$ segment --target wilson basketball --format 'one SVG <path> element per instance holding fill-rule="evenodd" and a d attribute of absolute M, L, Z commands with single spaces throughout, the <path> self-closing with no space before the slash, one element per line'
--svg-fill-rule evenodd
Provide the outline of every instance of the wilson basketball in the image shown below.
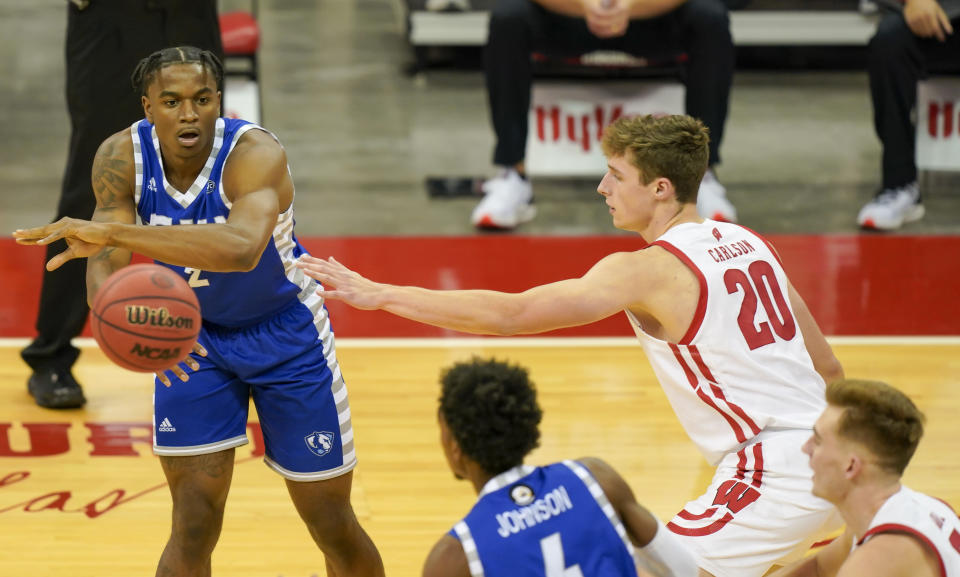
<path fill-rule="evenodd" d="M 93 335 L 105 355 L 121 367 L 138 372 L 155 372 L 171 368 L 189 355 L 201 329 L 201 318 L 198 300 L 186 281 L 172 270 L 156 264 L 136 264 L 121 269 L 112 274 L 100 288 L 93 304 L 91 321 Z"/>

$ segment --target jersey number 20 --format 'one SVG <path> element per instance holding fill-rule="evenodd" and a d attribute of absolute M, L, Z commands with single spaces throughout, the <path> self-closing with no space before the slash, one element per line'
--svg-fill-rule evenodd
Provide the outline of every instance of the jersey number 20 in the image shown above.
<path fill-rule="evenodd" d="M 750 264 L 746 273 L 739 269 L 728 269 L 724 275 L 724 281 L 729 295 L 743 290 L 743 298 L 738 318 L 738 325 L 751 351 L 775 342 L 774 333 L 782 339 L 788 341 L 793 339 L 796 333 L 796 324 L 784 297 L 784 293 L 777 280 L 772 266 L 768 262 L 760 260 Z M 768 320 L 757 322 L 758 298 Z"/>

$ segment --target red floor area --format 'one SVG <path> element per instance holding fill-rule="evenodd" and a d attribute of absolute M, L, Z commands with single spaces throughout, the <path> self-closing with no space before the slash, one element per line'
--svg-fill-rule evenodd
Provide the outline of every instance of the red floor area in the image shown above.
<path fill-rule="evenodd" d="M 847 235 L 843 236 L 771 236 L 793 281 L 827 335 L 960 335 L 960 237 Z M 482 288 L 517 291 L 542 283 L 581 275 L 597 260 L 610 252 L 639 249 L 643 244 L 638 237 L 616 236 L 580 237 L 533 237 L 505 235 L 457 237 L 349 237 L 301 239 L 311 253 L 318 256 L 332 255 L 349 266 L 380 281 L 440 288 Z M 11 239 L 0 240 L 0 278 L 5 289 L 0 304 L 0 337 L 33 337 L 33 328 L 39 296 L 43 249 L 17 246 Z M 335 302 L 329 306 L 338 337 L 442 336 L 455 333 L 418 324 L 381 312 L 357 311 Z M 617 315 L 593 325 L 552 333 L 567 336 L 623 336 L 632 334 L 623 316 Z"/>

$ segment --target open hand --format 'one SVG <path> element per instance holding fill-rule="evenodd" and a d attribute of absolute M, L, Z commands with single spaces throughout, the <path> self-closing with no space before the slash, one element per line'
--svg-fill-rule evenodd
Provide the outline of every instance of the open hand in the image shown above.
<path fill-rule="evenodd" d="M 13 236 L 18 244 L 25 245 L 47 245 L 61 239 L 65 240 L 67 244 L 67 249 L 51 258 L 46 265 L 47 270 L 55 270 L 69 260 L 89 257 L 100 251 L 106 244 L 108 240 L 106 227 L 101 224 L 90 221 L 65 217 L 53 223 L 44 226 L 27 229 L 19 229 L 13 232 Z"/>
<path fill-rule="evenodd" d="M 378 309 L 381 305 L 380 300 L 382 285 L 372 281 L 351 270 L 331 257 L 325 260 L 302 254 L 297 264 L 299 268 L 303 269 L 306 275 L 320 282 L 324 286 L 317 292 L 326 299 L 339 300 L 359 309 L 366 310 Z"/>
<path fill-rule="evenodd" d="M 916 35 L 925 38 L 936 37 L 939 41 L 944 42 L 947 35 L 954 33 L 949 19 L 943 9 L 936 0 L 908 0 L 904 7 L 904 17 L 910 30 Z"/>
<path fill-rule="evenodd" d="M 199 369 L 199 364 L 197 360 L 190 355 L 172 368 L 165 371 L 159 371 L 155 373 L 156 377 L 167 387 L 171 387 L 171 382 L 166 373 L 171 371 L 178 377 L 180 381 L 185 382 L 189 381 L 189 376 L 185 370 L 184 365 L 190 370 L 195 371 Z M 205 357 L 207 356 L 207 352 L 205 348 L 197 342 L 193 347 L 192 353 Z"/>

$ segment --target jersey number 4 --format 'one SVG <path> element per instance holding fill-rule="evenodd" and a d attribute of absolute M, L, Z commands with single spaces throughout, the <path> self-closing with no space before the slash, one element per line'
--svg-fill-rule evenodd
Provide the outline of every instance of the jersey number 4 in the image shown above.
<path fill-rule="evenodd" d="M 775 342 L 774 333 L 782 339 L 788 341 L 793 339 L 796 333 L 796 323 L 787 304 L 784 293 L 777 280 L 772 266 L 767 261 L 755 261 L 749 265 L 746 272 L 739 269 L 728 269 L 724 275 L 724 281 L 729 295 L 743 290 L 743 298 L 738 318 L 738 325 L 751 351 Z M 758 299 L 768 320 L 757 320 Z"/>
<path fill-rule="evenodd" d="M 540 543 L 544 561 L 545 577 L 584 577 L 578 565 L 574 565 L 570 567 L 565 567 L 565 557 L 562 545 L 560 532 L 549 535 L 549 536 L 542 539 Z"/>

